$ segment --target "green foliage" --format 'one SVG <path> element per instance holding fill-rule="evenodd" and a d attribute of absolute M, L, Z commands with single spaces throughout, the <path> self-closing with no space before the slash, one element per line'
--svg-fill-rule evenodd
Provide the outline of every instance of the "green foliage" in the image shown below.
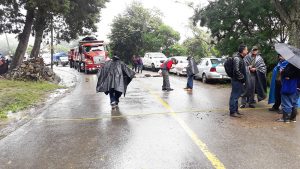
<path fill-rule="evenodd" d="M 167 56 L 185 56 L 187 55 L 187 51 L 188 49 L 184 46 L 177 43 L 171 46 L 167 49 L 166 49 L 162 52 Z"/>
<path fill-rule="evenodd" d="M 46 82 L 29 82 L 17 81 L 5 80 L 1 80 L 0 83 L 0 118 L 6 118 L 6 113 L 10 111 L 15 112 L 25 109 L 41 100 L 50 92 L 62 87 L 55 84 L 51 84 Z"/>
<path fill-rule="evenodd" d="M 109 36 L 111 43 L 110 45 L 113 51 L 117 53 L 125 62 L 129 63 L 131 56 L 135 54 L 143 55 L 146 52 L 158 52 L 161 48 L 166 49 L 170 47 L 176 43 L 180 38 L 179 33 L 175 31 L 170 27 L 162 23 L 160 16 L 160 12 L 144 8 L 141 3 L 134 2 L 129 6 L 123 14 L 116 17 L 113 22 L 110 36 Z"/>
<path fill-rule="evenodd" d="M 193 18 L 195 23 L 199 21 L 201 26 L 206 26 L 210 29 L 212 37 L 217 40 L 216 48 L 220 51 L 221 55 L 231 55 L 236 52 L 239 45 L 243 43 L 249 46 L 250 49 L 254 45 L 260 46 L 262 54 L 266 61 L 269 67 L 276 62 L 275 56 L 272 47 L 276 42 L 285 42 L 287 38 L 286 28 L 285 24 L 281 21 L 279 16 L 275 9 L 269 1 L 253 0 L 246 0 L 242 1 L 238 0 L 219 0 L 210 2 L 208 6 L 203 9 L 197 9 Z"/>

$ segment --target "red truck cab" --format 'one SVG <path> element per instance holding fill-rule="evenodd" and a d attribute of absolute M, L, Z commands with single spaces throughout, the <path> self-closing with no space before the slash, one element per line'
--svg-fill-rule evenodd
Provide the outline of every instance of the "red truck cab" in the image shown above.
<path fill-rule="evenodd" d="M 107 61 L 109 57 L 107 48 L 103 41 L 93 40 L 89 41 L 80 41 L 79 43 L 79 47 L 74 49 L 74 53 L 75 67 L 79 72 L 84 71 L 86 74 L 90 72 L 95 72 L 102 67 L 105 62 L 106 61 Z"/>

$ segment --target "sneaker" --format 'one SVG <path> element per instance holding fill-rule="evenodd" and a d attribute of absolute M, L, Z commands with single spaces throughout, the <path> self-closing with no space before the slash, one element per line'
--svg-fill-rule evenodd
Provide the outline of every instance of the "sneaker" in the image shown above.
<path fill-rule="evenodd" d="M 173 89 L 169 88 L 171 89 L 166 89 L 166 91 L 173 91 L 175 89 Z"/>
<path fill-rule="evenodd" d="M 117 103 L 116 102 L 112 102 L 111 105 L 112 109 L 118 108 L 117 107 Z"/>
<path fill-rule="evenodd" d="M 162 91 L 166 91 L 168 89 L 164 88 L 163 87 Z"/>
<path fill-rule="evenodd" d="M 280 110 L 278 109 L 273 107 L 268 109 L 268 110 L 272 112 L 278 112 Z"/>
<path fill-rule="evenodd" d="M 278 122 L 290 123 L 290 120 L 282 118 L 275 120 Z"/>
<path fill-rule="evenodd" d="M 237 115 L 243 115 L 245 114 L 241 113 L 239 111 L 235 113 L 239 114 Z"/>
<path fill-rule="evenodd" d="M 255 108 L 255 106 L 251 104 L 250 103 L 249 108 Z"/>
<path fill-rule="evenodd" d="M 230 112 L 230 117 L 241 118 L 241 117 L 238 113 L 234 113 Z"/>
<path fill-rule="evenodd" d="M 246 108 L 246 105 L 241 105 L 240 108 Z"/>
<path fill-rule="evenodd" d="M 187 87 L 185 88 L 184 89 L 184 90 L 188 90 L 190 88 Z"/>

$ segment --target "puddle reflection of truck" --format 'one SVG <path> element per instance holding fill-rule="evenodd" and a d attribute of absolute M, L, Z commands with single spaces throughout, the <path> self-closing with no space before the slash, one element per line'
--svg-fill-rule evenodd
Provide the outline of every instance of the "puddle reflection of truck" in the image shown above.
<path fill-rule="evenodd" d="M 104 41 L 99 41 L 94 39 L 90 40 L 84 40 L 83 38 L 83 40 L 79 42 L 79 46 L 72 51 L 72 48 L 69 54 L 73 54 L 73 56 L 74 68 L 78 70 L 78 72 L 84 72 L 86 75 L 90 72 L 95 72 L 102 67 L 106 60 L 108 60 L 108 51 L 105 44 L 104 45 Z M 70 56 L 69 59 L 72 59 L 72 56 Z"/>

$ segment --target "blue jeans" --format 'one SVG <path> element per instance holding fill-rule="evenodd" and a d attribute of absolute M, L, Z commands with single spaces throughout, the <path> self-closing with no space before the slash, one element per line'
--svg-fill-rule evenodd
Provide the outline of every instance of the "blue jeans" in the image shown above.
<path fill-rule="evenodd" d="M 193 79 L 194 75 L 190 75 L 189 77 L 188 75 L 187 84 L 187 88 L 193 89 Z"/>
<path fill-rule="evenodd" d="M 295 94 L 282 94 L 281 97 L 281 104 L 283 112 L 284 113 L 288 115 L 289 115 L 293 112 L 291 111 L 295 108 L 296 110 L 298 106 L 297 103 L 299 98 L 299 94 L 297 93 L 293 93 Z"/>
<path fill-rule="evenodd" d="M 233 80 L 231 81 L 232 89 L 230 98 L 229 107 L 230 113 L 234 113 L 238 112 L 238 101 L 241 95 L 242 95 L 243 89 L 243 83 L 239 81 L 235 80 Z"/>
<path fill-rule="evenodd" d="M 110 99 L 110 103 L 116 102 L 114 103 L 119 103 L 119 98 L 121 97 L 122 93 L 114 90 L 115 89 L 110 89 L 109 93 Z"/>

